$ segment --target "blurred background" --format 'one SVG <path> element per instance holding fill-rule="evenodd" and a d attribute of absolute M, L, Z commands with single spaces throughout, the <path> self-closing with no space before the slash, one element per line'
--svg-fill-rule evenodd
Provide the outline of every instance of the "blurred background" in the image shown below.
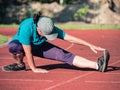
<path fill-rule="evenodd" d="M 0 0 L 0 24 L 19 24 L 22 20 L 26 18 L 33 17 L 34 14 L 40 11 L 41 11 L 44 16 L 46 16 L 50 17 L 55 21 L 53 22 L 60 23 L 72 23 L 89 24 L 99 24 L 120 25 L 120 0 Z"/>
<path fill-rule="evenodd" d="M 15 28 L 16 31 L 19 26 L 20 22 L 26 18 L 34 17 L 33 16 L 33 15 L 41 11 L 44 16 L 47 16 L 53 19 L 55 23 L 55 25 L 64 30 L 120 30 L 120 0 L 0 0 L 0 31 L 5 31 L 5 32 L 11 30 L 8 28 Z M 4 35 L 0 32 L 0 46 L 9 41 L 9 37 L 5 35 Z"/>

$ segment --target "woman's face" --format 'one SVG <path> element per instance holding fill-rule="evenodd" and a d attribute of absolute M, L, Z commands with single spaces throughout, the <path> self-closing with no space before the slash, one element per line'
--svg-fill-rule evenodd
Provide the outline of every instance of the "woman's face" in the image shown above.
<path fill-rule="evenodd" d="M 37 26 L 37 31 L 39 35 L 44 36 L 44 35 Z"/>

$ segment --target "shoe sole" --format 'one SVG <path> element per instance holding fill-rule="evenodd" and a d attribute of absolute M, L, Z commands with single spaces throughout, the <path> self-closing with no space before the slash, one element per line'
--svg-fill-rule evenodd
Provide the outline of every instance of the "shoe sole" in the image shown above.
<path fill-rule="evenodd" d="M 107 50 L 106 49 L 103 53 L 104 61 L 103 65 L 102 72 L 105 72 L 107 69 L 108 64 L 110 57 L 109 51 Z"/>

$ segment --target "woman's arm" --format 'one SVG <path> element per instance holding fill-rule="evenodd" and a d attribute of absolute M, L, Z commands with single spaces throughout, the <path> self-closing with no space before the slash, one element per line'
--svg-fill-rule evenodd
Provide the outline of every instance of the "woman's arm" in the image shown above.
<path fill-rule="evenodd" d="M 72 36 L 68 34 L 66 34 L 64 38 L 64 40 L 74 43 L 84 45 L 90 47 L 90 49 L 96 53 L 97 53 L 97 50 L 101 51 L 106 50 L 100 47 L 98 47 L 82 39 Z"/>
<path fill-rule="evenodd" d="M 31 69 L 34 71 L 35 67 L 36 69 L 33 57 L 31 51 L 31 46 L 27 45 L 23 45 L 23 46 L 25 53 L 25 54 L 27 58 L 28 63 Z"/>
<path fill-rule="evenodd" d="M 29 45 L 23 45 L 23 46 L 27 60 L 28 63 L 33 72 L 45 73 L 49 72 L 48 71 L 44 69 L 36 68 L 33 56 L 31 52 L 31 46 Z"/>

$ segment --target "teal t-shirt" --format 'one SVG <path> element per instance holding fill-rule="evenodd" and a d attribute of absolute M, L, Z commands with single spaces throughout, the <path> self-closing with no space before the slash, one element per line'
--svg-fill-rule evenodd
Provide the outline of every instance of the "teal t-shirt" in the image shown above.
<path fill-rule="evenodd" d="M 45 37 L 38 34 L 36 28 L 37 27 L 36 24 L 34 24 L 33 18 L 29 18 L 27 19 L 26 19 L 22 22 L 21 23 L 19 29 L 13 38 L 13 40 L 19 40 L 19 42 L 25 45 L 33 45 L 31 44 L 35 45 L 38 45 L 46 41 L 47 39 Z M 55 32 L 59 33 L 58 34 L 58 38 L 63 39 L 64 39 L 66 33 L 62 30 L 55 26 L 54 28 Z"/>

